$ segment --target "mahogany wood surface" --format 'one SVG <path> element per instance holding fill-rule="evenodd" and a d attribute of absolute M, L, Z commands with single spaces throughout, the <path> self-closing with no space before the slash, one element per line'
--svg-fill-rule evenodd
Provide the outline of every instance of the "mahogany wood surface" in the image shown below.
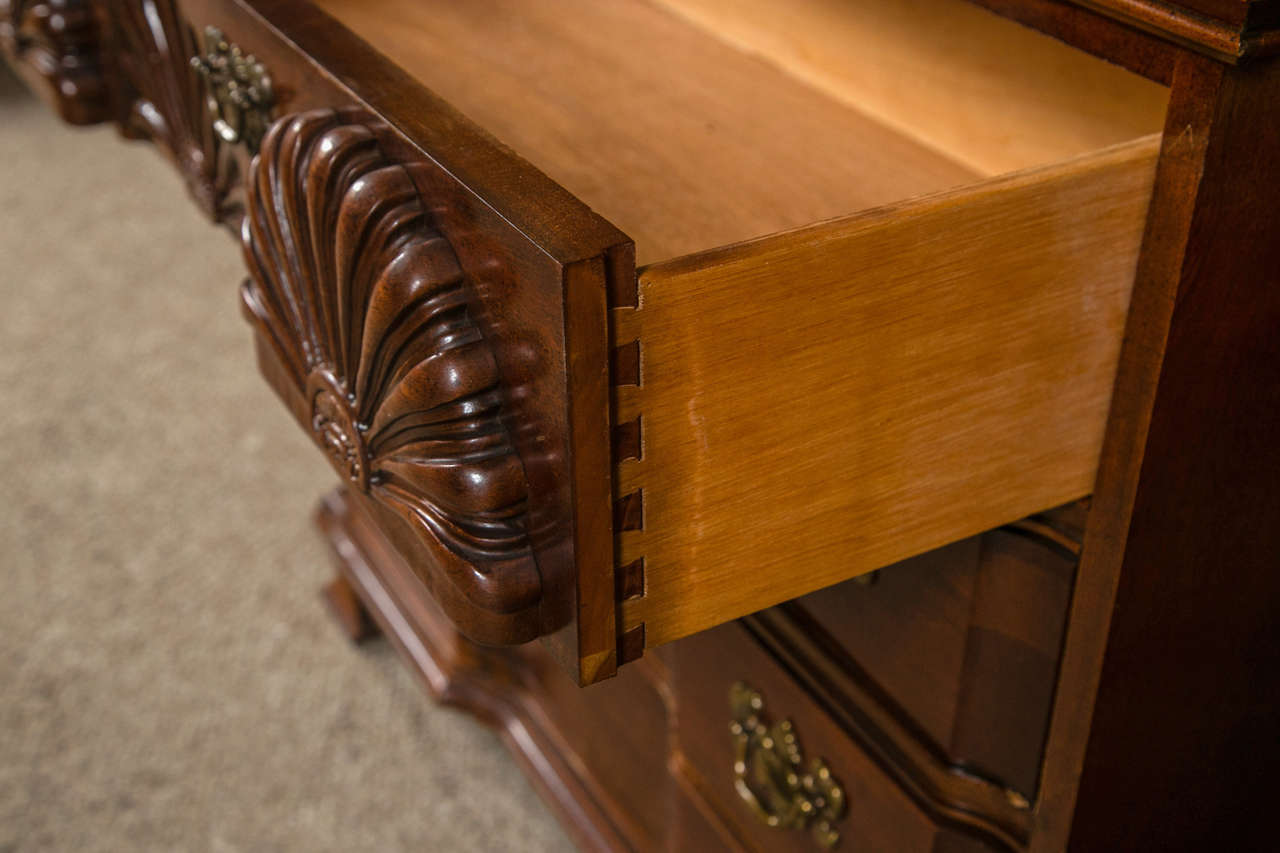
<path fill-rule="evenodd" d="M 331 615 L 351 641 L 358 643 L 378 636 L 379 632 L 375 621 L 347 579 L 340 574 L 322 588 L 322 595 Z"/>
<path fill-rule="evenodd" d="M 1053 0 L 967 0 L 1055 37 L 1073 46 L 1169 86 L 1178 58 L 1189 49 L 1228 64 L 1248 64 L 1268 57 L 1280 49 L 1280 4 L 1268 0 Z"/>
<path fill-rule="evenodd" d="M 930 198 L 848 216 L 853 211 L 1002 170 L 992 137 L 961 133 L 948 142 L 892 115 L 893 102 L 863 115 L 843 57 L 815 49 L 852 18 L 805 17 L 826 2 L 765 30 L 727 13 L 758 0 L 678 0 L 683 19 L 643 0 L 460 4 L 324 1 L 377 42 L 376 50 L 304 0 L 0 0 L 0 48 L 70 122 L 115 118 L 127 136 L 150 139 L 173 160 L 212 219 L 246 231 L 255 300 L 276 299 L 274 319 L 255 313 L 263 370 L 350 484 L 319 515 L 344 572 L 326 596 L 352 635 L 375 619 L 437 694 L 493 722 L 585 849 L 768 848 L 813 839 L 763 828 L 735 794 L 725 693 L 735 677 L 753 680 L 854 792 L 845 837 L 896 851 L 1268 849 L 1270 778 L 1276 763 L 1280 510 L 1280 166 L 1279 4 L 1273 0 L 979 0 L 975 2 L 1173 87 L 1157 164 L 1151 139 Z M 1164 107 L 1158 92 L 1084 62 L 1079 79 L 1117 82 L 1095 116 L 1053 105 L 1033 121 L 996 122 L 1005 102 L 978 83 L 949 94 L 979 103 L 980 132 L 1039 135 L 1031 161 L 1143 125 Z M 205 82 L 191 63 L 209 23 L 272 69 L 278 126 L 261 156 L 213 132 Z M 1055 681 L 1062 609 L 1079 524 L 1041 516 L 919 558 L 928 579 L 836 588 L 645 655 L 614 681 L 579 691 L 653 646 L 1094 491 Z M 339 301 L 371 318 L 410 317 L 394 359 L 366 362 L 352 355 L 370 325 L 329 311 Z M 412 423 L 414 452 L 391 459 L 361 444 L 392 396 Z M 468 615 L 454 584 L 497 553 L 509 584 Z M 959 45 L 937 44 L 929 87 L 982 78 Z M 315 119 L 357 141 L 331 162 L 296 129 Z M 508 642 L 550 634 L 547 646 L 485 650 L 456 633 L 440 606 L 471 634 Z M 646 259 L 700 253 L 647 267 L 637 291 L 632 242 L 587 203 L 639 236 Z M 923 43 L 866 36 L 865 51 L 899 61 Z M 443 351 L 460 381 L 446 393 L 421 377 Z M 417 491 L 408 513 L 384 500 L 396 472 Z M 369 283 L 433 299 L 343 299 Z M 472 476 L 468 487 L 430 469 L 451 453 Z M 467 414 L 439 435 L 432 414 L 461 400 Z M 1036 41 L 997 22 L 974 26 L 1021 46 Z M 936 0 L 938 23 L 986 20 Z M 1048 65 L 1034 90 L 1063 105 Z M 961 122 L 943 96 L 922 117 Z M 401 389 L 359 379 L 363 374 L 415 379 Z M 1028 64 L 1063 54 L 1053 47 L 1016 54 Z"/>
<path fill-rule="evenodd" d="M 1046 786 L 1033 850 L 1077 849 L 1265 849 L 1273 836 L 1268 779 L 1280 759 L 1280 694 L 1276 678 L 1280 603 L 1280 441 L 1280 296 L 1279 125 L 1273 109 L 1280 94 L 1280 62 L 1241 71 L 1188 55 L 1178 67 L 1160 163 L 1074 600 L 1045 770 Z"/>
<path fill-rule="evenodd" d="M 103 40 L 108 47 L 106 62 L 111 74 L 114 117 L 125 137 L 150 140 L 173 162 L 197 205 L 212 221 L 234 224 L 242 213 L 241 190 L 250 154 L 242 148 L 227 143 L 215 132 L 206 101 L 203 81 L 191 62 L 200 52 L 200 39 L 194 24 L 184 15 L 176 0 L 159 0 L 145 5 L 134 0 L 99 0 L 98 7 Z"/>
<path fill-rule="evenodd" d="M 765 827 L 744 805 L 734 788 L 727 687 L 740 677 L 765 692 L 772 720 L 792 719 L 807 757 L 823 757 L 850 795 L 849 816 L 837 826 L 853 849 L 963 851 L 1018 848 L 1028 825 L 1025 802 L 964 768 L 921 768 L 917 734 L 828 631 L 808 614 L 842 606 L 856 583 L 812 596 L 801 605 L 756 615 L 742 628 L 724 627 L 650 655 L 615 679 L 582 692 L 567 679 L 536 644 L 519 649 L 483 649 L 458 636 L 403 558 L 349 493 L 337 492 L 323 502 L 316 518 L 331 546 L 341 578 L 329 588 L 359 595 L 371 616 L 408 659 L 436 699 L 465 708 L 496 728 L 585 850 L 813 849 L 810 836 Z M 944 549 L 937 557 L 943 567 L 955 560 L 956 549 Z M 899 606 L 902 619 L 919 624 L 920 617 Z M 1071 538 L 1054 534 L 1051 549 Z M 1055 525 L 1071 517 L 1070 512 L 1053 517 Z M 1044 523 L 1028 519 L 1027 530 Z"/>
<path fill-rule="evenodd" d="M 437 701 L 465 709 L 496 729 L 542 795 L 583 850 L 590 850 L 717 849 L 722 838 L 703 816 L 705 805 L 688 803 L 689 794 L 677 787 L 668 769 L 670 733 L 676 723 L 674 699 L 666 669 L 657 656 L 650 656 L 607 682 L 582 691 L 538 643 L 514 649 L 481 647 L 460 636 L 404 559 L 350 494 L 339 490 L 324 499 L 315 518 L 331 548 L 341 584 L 349 585 Z M 667 839 L 678 837 L 689 841 L 683 849 Z"/>
<path fill-rule="evenodd" d="M 885 704 L 917 730 L 916 739 L 943 757 L 943 764 L 961 768 L 1034 802 L 1085 507 L 1074 504 L 936 550 L 877 572 L 870 583 L 843 583 L 785 605 L 816 635 L 827 635 L 828 654 L 846 660 L 885 696 Z"/>
<path fill-rule="evenodd" d="M 0 0 L 0 55 L 7 55 L 15 68 L 66 122 L 77 125 L 94 124 L 110 117 L 110 98 L 103 64 L 102 44 L 91 0 Z"/>
<path fill-rule="evenodd" d="M 621 233 L 311 5 L 295 0 L 263 0 L 250 6 L 236 0 L 187 0 L 176 13 L 188 28 L 212 24 L 273 71 L 277 96 L 275 116 L 307 116 L 317 108 L 355 111 L 354 123 L 369 129 L 385 175 L 399 175 L 393 195 L 418 194 L 417 216 L 427 224 L 418 244 L 424 257 L 447 244 L 461 275 L 455 307 L 463 306 L 467 326 L 486 341 L 497 373 L 483 384 L 496 396 L 482 411 L 468 402 L 461 404 L 475 418 L 468 441 L 487 442 L 490 426 L 501 423 L 520 461 L 525 498 L 512 491 L 516 473 L 445 483 L 450 471 L 434 463 L 445 443 L 465 436 L 417 434 L 421 441 L 377 463 L 378 476 L 346 475 L 357 490 L 383 493 L 393 466 L 401 483 L 437 468 L 431 494 L 448 502 L 424 516 L 420 500 L 408 513 L 389 510 L 381 518 L 464 630 L 488 642 L 517 642 L 544 635 L 583 684 L 610 676 L 616 667 L 608 466 L 606 299 L 615 282 L 633 281 L 631 244 Z M 414 272 L 395 272 L 404 221 L 391 217 L 380 232 L 361 232 L 376 219 L 378 198 L 350 203 L 346 221 L 300 189 L 291 206 L 258 205 L 245 238 L 257 277 L 276 276 L 303 303 L 300 314 L 287 313 L 276 330 L 308 342 L 316 329 L 329 333 L 328 321 L 306 324 L 303 317 L 323 318 L 341 294 L 362 293 L 371 270 L 386 269 L 383 290 L 422 287 Z M 507 560 L 486 579 L 482 567 L 470 589 L 510 587 L 485 601 L 470 597 L 452 582 L 490 560 L 472 560 L 504 535 L 497 532 L 508 512 L 520 513 L 534 561 L 516 572 Z M 257 160 L 250 184 L 275 185 L 280 199 L 304 185 L 315 160 L 314 176 L 354 168 L 339 154 L 274 152 Z M 279 358 L 280 350 L 260 337 L 263 369 L 278 389 L 298 386 L 300 371 L 328 370 L 342 396 L 357 394 L 354 358 L 335 365 L 303 345 L 305 363 Z M 422 398 L 429 357 L 439 327 L 430 321 L 411 358 L 403 349 L 388 363 L 411 397 Z M 431 541 L 444 541 L 463 562 L 447 569 L 431 552 Z M 270 233 L 306 235 L 319 228 L 308 240 L 286 239 L 255 262 Z M 440 521 L 469 514 L 465 533 L 440 536 Z M 379 297 L 367 318 L 406 303 Z M 311 402 L 291 406 L 300 419 L 314 426 Z M 399 318 L 388 335 L 369 337 L 371 345 L 399 340 Z M 425 525 L 436 528 L 426 540 L 412 533 Z M 337 323 L 343 337 L 364 331 Z M 339 193 L 323 204 L 335 206 L 346 196 Z M 374 396 L 359 405 L 381 405 Z"/>
<path fill-rule="evenodd" d="M 999 779 L 982 775 L 981 769 L 953 761 L 945 752 L 921 733 L 919 728 L 839 644 L 838 640 L 811 617 L 808 608 L 791 603 L 754 614 L 741 621 L 752 637 L 789 671 L 794 688 L 823 710 L 844 732 L 935 824 L 1001 849 L 1018 850 L 1028 837 L 1031 824 L 1028 799 Z M 816 594 L 815 598 L 836 594 L 847 583 Z M 682 649 L 684 642 L 670 648 Z"/>
<path fill-rule="evenodd" d="M 1153 172 L 1156 139 L 1144 139 L 1057 166 L 642 270 L 638 308 L 614 310 L 614 341 L 640 341 L 640 384 L 615 387 L 617 424 L 640 417 L 641 457 L 619 461 L 616 478 L 621 567 L 643 558 L 644 595 L 622 602 L 622 630 L 643 626 L 650 648 L 1087 494 L 1092 485 Z"/>
<path fill-rule="evenodd" d="M 1280 4 L 1272 0 L 1072 0 L 1080 5 L 1095 9 L 1124 23 L 1141 28 L 1219 60 L 1234 64 L 1270 56 L 1280 47 Z"/>
<path fill-rule="evenodd" d="M 436 149 L 424 158 L 417 135 L 411 141 L 396 133 L 397 112 L 385 108 L 378 113 L 380 104 L 362 91 L 351 91 L 364 111 L 354 123 L 368 129 L 371 143 L 385 150 L 375 164 L 360 168 L 378 169 L 377 174 L 408 175 L 421 198 L 418 208 L 431 211 L 425 235 L 439 234 L 442 256 L 454 255 L 437 286 L 449 278 L 463 283 L 454 302 L 478 313 L 474 334 L 482 338 L 497 371 L 428 405 L 420 390 L 409 389 L 414 401 L 382 398 L 403 393 L 382 380 L 366 380 L 354 355 L 338 359 L 330 355 L 320 340 L 370 333 L 359 328 L 362 316 L 377 318 L 405 301 L 362 294 L 344 281 L 342 269 L 355 267 L 358 257 L 376 258 L 391 247 L 378 248 L 376 232 L 365 233 L 360 239 L 374 242 L 372 248 L 340 236 L 336 260 L 314 252 L 323 243 L 313 236 L 305 244 L 297 238 L 277 239 L 269 236 L 278 233 L 306 234 L 308 228 L 322 227 L 325 233 L 367 227 L 375 208 L 355 203 L 350 214 L 331 214 L 327 225 L 314 225 L 323 211 L 339 202 L 308 201 L 308 195 L 297 195 L 294 203 L 250 203 L 246 241 L 258 291 L 293 294 L 279 303 L 300 305 L 291 312 L 265 311 L 263 299 L 249 298 L 249 313 L 267 333 L 260 340 L 278 342 L 262 349 L 264 368 L 302 423 L 309 424 L 332 458 L 336 441 L 340 471 L 356 486 L 398 512 L 402 522 L 418 529 L 425 550 L 415 562 L 448 611 L 470 635 L 484 641 L 510 643 L 567 630 L 571 633 L 560 644 L 578 652 L 565 656 L 585 684 L 612 673 L 619 654 L 624 661 L 638 655 L 643 649 L 897 559 L 1030 511 L 1080 494 L 1079 485 L 1060 481 L 1042 484 L 1040 492 L 1019 495 L 1014 488 L 1009 505 L 985 507 L 981 519 L 968 514 L 953 530 L 946 519 L 928 522 L 930 534 L 915 541 L 897 531 L 871 531 L 883 552 L 860 555 L 853 565 L 832 569 L 820 564 L 817 572 L 800 579 L 766 566 L 772 577 L 766 584 L 749 587 L 746 597 L 702 571 L 676 577 L 677 564 L 661 551 L 628 556 L 627 531 L 640 525 L 663 536 L 675 535 L 676 528 L 691 526 L 678 514 L 664 519 L 661 503 L 642 508 L 643 488 L 619 488 L 620 494 L 636 497 L 619 505 L 625 511 L 612 522 L 624 534 L 616 582 L 605 547 L 610 548 L 610 519 L 603 513 L 604 503 L 590 497 L 607 482 L 603 454 L 607 435 L 604 388 L 606 364 L 598 322 L 608 281 L 623 282 L 627 260 L 619 261 L 618 246 L 605 249 L 605 256 L 547 269 L 542 259 L 529 254 L 526 233 L 516 234 L 482 207 L 477 210 L 467 193 L 479 190 L 488 206 L 488 186 L 496 181 L 499 199 L 507 188 L 498 178 L 478 177 L 464 188 L 437 158 Z M 439 440 L 423 432 L 402 448 L 408 433 L 391 436 L 373 413 L 384 406 L 399 429 L 402 417 L 432 418 L 442 404 L 470 406 L 475 417 L 469 442 L 484 441 L 498 434 L 484 425 L 487 419 L 509 430 L 510 437 L 488 447 L 483 476 L 485 487 L 460 489 L 456 466 L 441 467 L 437 461 L 459 451 L 440 449 Z M 300 149 L 279 133 L 270 134 L 250 186 L 272 186 L 275 198 L 291 198 L 292 185 L 316 174 L 316 186 L 328 186 L 324 174 L 341 174 L 326 159 L 342 165 L 348 156 L 343 145 L 332 146 L 324 156 L 310 153 L 326 137 L 317 136 Z M 291 29 L 233 34 L 269 64 L 282 63 L 282 90 L 289 109 L 306 107 L 315 101 L 333 103 L 334 95 L 313 85 L 300 89 L 288 84 L 295 63 L 289 56 L 299 39 L 306 39 L 307 27 L 281 19 L 278 24 Z M 396 381 L 416 382 L 430 373 L 412 360 L 432 352 L 422 337 L 421 353 L 385 368 Z M 354 322 L 339 320 L 333 332 L 325 304 L 343 305 L 351 299 L 370 300 Z M 527 366 L 528 350 L 520 344 L 520 330 L 536 318 L 544 319 L 533 331 L 542 352 Z M 547 456 L 537 448 L 549 425 L 573 451 Z M 352 57 L 320 54 L 321 44 L 303 44 L 310 60 L 341 69 Z M 652 426 L 679 409 L 678 401 L 657 399 Z M 631 598 L 624 604 L 624 623 L 615 630 L 613 603 L 616 588 Z M 721 322 L 733 322 L 733 310 L 699 304 L 694 310 L 721 317 Z M 219 5 L 203 6 L 192 0 L 196 15 L 218 21 L 222 15 Z M 794 522 L 784 501 L 770 516 L 773 526 Z M 395 528 L 388 534 L 415 556 L 422 550 Z M 420 89 L 413 94 L 423 105 L 439 106 L 442 116 L 452 114 Z M 492 169 L 506 169 L 510 153 L 495 148 Z M 643 326 L 657 309 L 669 310 L 666 304 L 656 304 L 636 313 Z M 547 373 L 546 362 L 561 361 L 566 372 L 563 379 Z M 1069 481 L 1075 459 L 1068 450 L 1059 468 Z M 1141 177 L 1130 200 L 1137 211 L 1143 207 Z M 484 394 L 492 395 L 494 405 L 482 411 L 474 407 Z M 381 346 L 387 335 L 374 332 L 365 348 Z M 690 602 L 695 618 L 671 605 L 673 601 Z M 340 402 L 321 414 L 315 405 L 322 399 Z M 642 450 L 637 465 L 645 465 L 645 425 L 640 430 Z M 651 362 L 663 374 L 679 378 L 679 370 L 667 371 L 661 362 Z M 1109 248 L 1123 265 L 1123 242 Z M 457 139 L 439 139 L 442 150 L 450 152 Z M 1082 398 L 1093 399 L 1088 382 L 1080 382 Z M 278 343 L 300 334 L 305 346 Z M 529 9 L 522 9 L 520 21 L 539 20 Z M 258 10 L 270 15 L 278 4 L 261 3 Z M 1078 413 L 1069 409 L 1057 423 L 1070 422 Z M 1022 214 L 1013 204 L 1004 214 L 1011 219 Z M 560 17 L 545 18 L 544 27 L 559 26 Z M 288 352 L 307 353 L 318 348 L 320 355 L 290 357 Z M 346 417 L 344 397 L 352 397 L 354 408 Z M 990 309 L 991 321 L 999 319 L 1004 307 Z M 274 241 L 280 245 L 265 254 L 260 247 Z M 1073 354 L 1057 352 L 1064 362 L 1075 362 Z M 517 209 L 528 204 L 523 196 L 511 202 Z M 647 8 L 624 2 L 619 8 L 629 10 Z M 667 337 L 660 326 L 649 334 L 658 338 Z M 818 541 L 816 547 L 834 556 L 834 550 Z M 533 559 L 517 556 L 522 549 L 531 549 Z M 813 256 L 809 262 L 828 264 L 828 258 Z M 312 111 L 289 112 L 293 117 L 314 115 Z M 1080 440 L 1076 435 L 1064 434 L 1067 444 Z M 497 464 L 505 458 L 506 471 L 499 474 Z M 517 455 L 525 477 L 513 467 Z M 1011 327 L 1022 320 L 1012 315 L 1007 321 Z M 1058 318 L 1039 315 L 1050 326 Z M 623 424 L 633 420 L 624 414 L 617 419 Z M 509 444 L 516 454 L 498 451 Z M 979 430 L 969 437 L 983 443 Z M 600 226 L 585 223 L 588 234 Z M 313 205 L 314 213 L 302 212 L 306 204 Z M 1100 369 L 1107 372 L 1105 349 Z M 569 467 L 558 463 L 565 459 L 575 460 Z M 457 328 L 472 329 L 469 319 Z M 964 334 L 991 334 L 974 329 Z M 770 273 L 778 287 L 783 279 Z M 1020 350 L 1015 357 L 1022 360 L 1027 354 Z M 1124 276 L 1102 279 L 1114 283 Z M 277 210 L 298 212 L 279 216 Z M 662 500 L 660 490 L 649 494 Z M 383 228 L 387 236 L 400 233 Z M 1025 476 L 1037 471 L 1033 463 Z M 1107 336 L 1105 323 L 1098 334 Z M 1098 217 L 1093 225 L 1109 221 Z M 554 393 L 536 393 L 541 387 Z M 926 518 L 930 511 L 917 507 Z M 343 226 L 345 215 L 353 224 Z M 323 430 L 315 418 L 323 417 Z M 711 40 L 702 34 L 700 44 Z"/>
<path fill-rule="evenodd" d="M 1149 79 L 1167 86 L 1181 49 L 1175 44 L 1152 33 L 1121 23 L 1090 8 L 1061 0 L 967 0 L 1001 16 L 1020 23 L 1054 37 L 1075 48 L 1125 68 Z"/>
<path fill-rule="evenodd" d="M 790 718 L 803 756 L 802 768 L 818 757 L 829 766 L 832 777 L 846 791 L 847 813 L 833 824 L 841 836 L 838 849 L 874 853 L 907 853 L 931 850 L 938 835 L 951 832 L 938 826 L 904 791 L 887 778 L 876 764 L 761 647 L 738 625 L 727 625 L 704 633 L 672 648 L 673 687 L 681 713 L 675 747 L 680 757 L 675 770 L 711 804 L 745 849 L 761 851 L 811 851 L 822 850 L 806 830 L 768 827 L 748 806 L 735 788 L 735 752 L 730 730 L 730 687 L 740 681 L 763 694 L 763 715 L 771 724 Z"/>
<path fill-rule="evenodd" d="M 371 115 L 312 109 L 276 123 L 267 134 L 251 175 L 242 240 L 250 278 L 242 292 L 246 314 L 255 326 L 274 388 L 328 457 L 339 477 L 398 514 L 416 533 L 429 561 L 450 585 L 433 575 L 433 586 L 459 622 L 475 625 L 495 613 L 531 624 L 527 637 L 508 627 L 495 637 L 473 626 L 478 639 L 529 640 L 542 630 L 535 614 L 545 594 L 530 542 L 529 489 L 518 453 L 502 419 L 503 394 L 493 350 L 468 311 L 467 281 L 449 241 L 440 233 L 407 168 L 382 151 Z"/>

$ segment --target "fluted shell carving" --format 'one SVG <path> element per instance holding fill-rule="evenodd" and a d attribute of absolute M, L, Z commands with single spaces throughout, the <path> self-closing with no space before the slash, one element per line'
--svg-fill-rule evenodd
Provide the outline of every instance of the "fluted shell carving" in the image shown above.
<path fill-rule="evenodd" d="M 103 75 L 99 31 L 89 0 L 0 0 L 0 47 L 17 61 L 24 63 L 45 81 L 55 106 L 64 120 L 74 124 L 90 124 L 105 120 L 109 115 L 109 100 Z"/>
<path fill-rule="evenodd" d="M 177 0 L 98 0 L 108 29 L 118 89 L 121 129 L 127 136 L 149 139 L 168 151 L 186 182 L 192 197 L 211 220 L 234 222 L 238 214 L 238 201 L 232 198 L 241 178 L 233 150 L 216 132 L 208 108 L 209 89 L 204 77 L 191 62 L 201 51 L 200 41 Z"/>
<path fill-rule="evenodd" d="M 438 231 L 408 171 L 384 153 L 371 126 L 347 115 L 321 109 L 281 120 L 269 130 L 252 168 L 241 238 L 250 274 L 243 293 L 248 315 L 275 354 L 292 387 L 281 390 L 340 476 L 405 519 L 467 598 L 491 612 L 510 613 L 536 604 L 541 591 L 526 532 L 527 486 L 522 465 L 501 419 L 501 390 L 494 356 L 467 309 L 465 276 L 449 243 Z"/>

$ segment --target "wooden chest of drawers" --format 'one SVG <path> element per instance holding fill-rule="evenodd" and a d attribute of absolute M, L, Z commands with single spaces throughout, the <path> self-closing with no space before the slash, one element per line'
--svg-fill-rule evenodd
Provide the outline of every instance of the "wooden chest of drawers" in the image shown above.
<path fill-rule="evenodd" d="M 848 845 L 853 849 L 1167 849 L 1215 837 L 1253 840 L 1263 820 L 1241 788 L 1269 767 L 1277 688 L 1260 674 L 1274 660 L 1280 419 L 1277 179 L 1277 4 L 1240 0 L 918 0 L 894 4 L 759 0 L 494 0 L 467 4 L 331 0 L 0 0 L 0 45 L 69 122 L 116 121 L 125 135 L 154 141 L 186 177 L 194 200 L 240 238 L 249 275 L 241 293 L 264 375 L 345 484 L 319 512 L 343 572 L 328 597 L 353 635 L 379 623 L 442 696 L 499 723 L 587 847 Z M 1191 741 L 1216 757 L 1210 770 L 1183 753 Z"/>

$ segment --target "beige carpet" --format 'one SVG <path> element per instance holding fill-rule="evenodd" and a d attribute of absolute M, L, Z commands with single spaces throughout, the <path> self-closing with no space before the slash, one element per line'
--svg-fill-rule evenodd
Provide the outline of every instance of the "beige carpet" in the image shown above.
<path fill-rule="evenodd" d="M 328 619 L 317 594 L 329 564 L 308 520 L 314 501 L 333 481 L 328 468 L 257 377 L 235 293 L 243 271 L 236 246 L 202 219 L 165 163 L 148 145 L 122 142 L 112 129 L 70 130 L 18 89 L 0 67 L 0 519 L 0 851 L 531 851 L 568 849 L 569 842 L 493 735 L 462 714 L 433 706 L 384 642 L 355 650 Z"/>

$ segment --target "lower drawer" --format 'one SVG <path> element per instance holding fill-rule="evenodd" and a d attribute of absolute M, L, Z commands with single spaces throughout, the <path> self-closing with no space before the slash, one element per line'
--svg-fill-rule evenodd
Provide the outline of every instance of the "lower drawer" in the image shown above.
<path fill-rule="evenodd" d="M 673 765 L 680 782 L 697 790 L 743 849 L 767 851 L 812 851 L 834 847 L 866 853 L 914 853 L 918 851 L 973 851 L 999 849 L 976 835 L 939 823 L 905 792 L 790 676 L 740 624 L 725 626 L 675 644 L 665 656 L 671 664 L 679 719 Z"/>
<path fill-rule="evenodd" d="M 871 583 L 845 582 L 785 605 L 814 647 L 831 649 L 886 699 L 886 708 L 918 734 L 908 735 L 974 776 L 996 781 L 1030 802 L 1035 800 L 1075 566 L 1087 507 L 1080 501 L 950 545 L 894 565 L 871 576 Z"/>

